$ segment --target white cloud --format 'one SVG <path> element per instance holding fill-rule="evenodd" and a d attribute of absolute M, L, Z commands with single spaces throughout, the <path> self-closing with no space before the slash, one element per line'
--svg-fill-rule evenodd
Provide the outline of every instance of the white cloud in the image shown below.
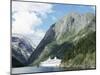
<path fill-rule="evenodd" d="M 43 37 L 45 33 L 42 29 L 38 29 L 37 26 L 41 25 L 43 23 L 42 20 L 42 19 L 47 17 L 48 14 L 53 12 L 52 7 L 54 7 L 50 4 L 39 3 L 25 2 L 19 2 L 13 1 L 12 4 L 12 14 L 13 14 L 12 16 L 14 20 L 13 22 L 12 20 L 12 33 L 22 34 L 27 35 L 33 35 L 29 38 L 32 38 L 35 44 L 37 45 Z"/>
<path fill-rule="evenodd" d="M 38 25 L 42 23 L 42 20 L 35 15 L 36 14 L 31 14 L 27 12 L 19 12 L 14 15 L 15 19 L 15 22 L 14 20 L 12 27 L 13 25 L 13 30 L 12 28 L 13 31 L 11 32 L 18 33 L 24 34 L 22 33 L 26 34 L 24 33 L 28 34 L 26 33 L 32 33 L 33 32 L 32 27 L 34 28 Z"/>

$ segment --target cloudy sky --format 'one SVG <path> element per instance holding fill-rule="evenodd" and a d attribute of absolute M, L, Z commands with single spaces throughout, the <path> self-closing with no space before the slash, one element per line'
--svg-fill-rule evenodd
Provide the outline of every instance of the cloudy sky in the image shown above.
<path fill-rule="evenodd" d="M 83 13 L 90 12 L 95 13 L 95 7 L 93 6 L 85 6 L 75 5 L 59 4 L 51 4 L 43 3 L 27 2 L 23 2 L 13 1 L 12 4 L 12 33 L 22 34 L 22 35 L 26 36 L 31 39 L 36 46 L 38 45 L 41 40 L 44 36 L 46 32 L 52 24 L 53 24 L 59 19 L 66 14 L 70 12 L 74 12 Z"/>

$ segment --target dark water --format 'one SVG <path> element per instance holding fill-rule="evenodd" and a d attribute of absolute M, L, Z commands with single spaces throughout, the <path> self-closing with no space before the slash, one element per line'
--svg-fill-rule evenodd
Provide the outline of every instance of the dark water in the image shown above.
<path fill-rule="evenodd" d="M 22 73 L 20 74 L 25 73 L 32 73 L 45 72 L 52 72 L 66 70 L 64 68 L 54 67 L 24 67 L 20 68 L 13 68 L 12 70 L 12 74 L 17 74 Z"/>

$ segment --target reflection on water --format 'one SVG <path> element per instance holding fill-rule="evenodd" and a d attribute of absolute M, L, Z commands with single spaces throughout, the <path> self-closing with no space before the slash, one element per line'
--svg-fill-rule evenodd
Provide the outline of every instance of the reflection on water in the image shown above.
<path fill-rule="evenodd" d="M 64 70 L 64 68 L 60 68 L 59 66 L 61 62 L 61 60 L 56 58 L 56 56 L 54 59 L 50 59 L 50 58 L 45 61 L 40 63 L 39 67 L 35 66 L 36 67 L 27 67 L 17 68 L 13 68 L 12 71 L 13 74 L 24 73 L 31 73 L 44 72 L 48 72 L 59 71 Z"/>

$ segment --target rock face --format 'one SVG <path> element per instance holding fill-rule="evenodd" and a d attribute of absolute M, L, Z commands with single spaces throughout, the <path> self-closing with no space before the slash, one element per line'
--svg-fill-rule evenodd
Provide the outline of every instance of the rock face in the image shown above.
<path fill-rule="evenodd" d="M 30 40 L 26 40 L 28 39 L 24 37 L 25 36 L 19 35 L 15 34 L 17 35 L 12 35 L 12 67 L 19 67 L 23 66 L 28 65 L 28 60 L 30 56 L 34 49 L 29 41 Z"/>
<path fill-rule="evenodd" d="M 61 36 L 65 34 L 69 34 L 70 35 L 70 33 L 73 33 L 74 32 L 74 34 L 77 34 L 80 30 L 89 25 L 91 25 L 92 26 L 91 24 L 93 24 L 93 27 L 95 22 L 93 21 L 95 19 L 95 16 L 92 13 L 86 13 L 86 14 L 70 13 L 70 14 L 68 14 L 67 16 L 64 16 L 59 22 L 56 23 L 55 25 L 55 28 L 54 29 L 55 29 L 55 33 L 57 34 L 55 36 L 59 40 Z M 93 28 L 94 30 L 95 28 Z M 94 22 L 94 23 L 93 22 Z"/>
<path fill-rule="evenodd" d="M 35 50 L 31 55 L 28 61 L 30 62 L 28 63 L 35 65 L 45 60 L 49 57 L 53 58 L 56 57 L 62 60 L 61 66 L 62 64 L 65 67 L 69 67 L 64 64 L 69 63 L 70 63 L 71 60 L 75 60 L 77 57 L 77 55 L 80 54 L 78 57 L 83 56 L 84 59 L 79 59 L 82 60 L 83 60 L 85 64 L 85 59 L 86 60 L 91 58 L 92 54 L 94 55 L 92 60 L 88 62 L 89 61 L 86 61 L 87 65 L 92 66 L 87 63 L 93 62 L 92 64 L 94 68 L 95 66 L 95 35 L 96 37 L 95 22 L 96 22 L 95 15 L 91 13 L 80 14 L 78 13 L 71 13 L 69 14 L 68 14 L 62 18 L 57 22 L 51 26 L 47 32 L 44 37 L 39 44 Z M 74 61 L 71 62 L 73 62 L 72 66 L 74 65 Z M 88 57 L 88 54 L 90 54 L 90 57 Z M 82 63 L 81 61 L 79 65 L 81 65 L 82 67 L 81 63 Z M 88 48 L 87 46 L 92 46 Z M 86 65 L 84 64 L 83 64 L 83 66 Z M 86 46 L 87 48 L 87 49 L 85 48 Z M 80 42 L 82 41 L 83 43 Z M 90 43 L 91 41 L 91 45 Z M 87 57 L 86 55 L 87 53 Z M 76 58 L 74 58 L 75 56 Z M 80 48 L 81 47 L 83 48 Z"/>

